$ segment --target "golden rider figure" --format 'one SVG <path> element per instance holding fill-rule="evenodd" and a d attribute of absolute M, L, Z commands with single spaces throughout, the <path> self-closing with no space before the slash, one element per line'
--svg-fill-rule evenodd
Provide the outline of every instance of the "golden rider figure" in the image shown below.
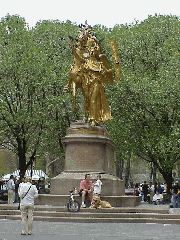
<path fill-rule="evenodd" d="M 86 24 L 79 32 L 77 40 L 77 47 L 75 48 L 73 43 L 71 39 L 71 44 L 74 58 L 74 62 L 71 68 L 69 75 L 68 81 L 63 91 L 69 91 L 72 84 L 73 88 L 73 92 L 74 108 L 77 112 L 76 103 L 76 89 L 79 88 L 81 89 L 84 96 L 84 118 L 86 119 L 94 125 L 112 119 L 110 108 L 108 104 L 105 92 L 106 83 L 114 83 L 113 78 L 113 72 L 116 71 L 116 75 L 119 80 L 120 78 L 120 65 L 118 60 L 118 56 L 117 47 L 115 41 L 111 40 L 111 46 L 113 54 L 115 61 L 115 67 L 111 69 L 107 57 L 102 53 L 102 49 L 100 43 L 94 35 L 90 34 L 90 30 L 91 28 Z"/>

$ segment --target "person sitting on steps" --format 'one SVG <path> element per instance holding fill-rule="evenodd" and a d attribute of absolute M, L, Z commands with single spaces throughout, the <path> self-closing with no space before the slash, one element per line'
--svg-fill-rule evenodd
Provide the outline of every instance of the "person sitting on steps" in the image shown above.
<path fill-rule="evenodd" d="M 160 191 L 157 190 L 155 195 L 153 197 L 153 202 L 155 205 L 159 205 L 162 204 L 163 200 L 163 195 L 158 192 Z"/>
<path fill-rule="evenodd" d="M 80 189 L 79 193 L 82 197 L 82 203 L 81 207 L 86 208 L 85 199 L 86 196 L 88 196 L 91 202 L 92 205 L 92 200 L 93 184 L 91 180 L 90 182 L 90 174 L 85 174 L 85 179 L 80 182 Z"/>
<path fill-rule="evenodd" d="M 101 175 L 99 173 L 96 177 L 97 179 L 95 183 L 93 183 L 94 188 L 93 193 L 93 197 L 98 196 L 96 197 L 100 197 L 101 191 L 101 189 L 102 183 L 100 179 L 101 179 Z"/>

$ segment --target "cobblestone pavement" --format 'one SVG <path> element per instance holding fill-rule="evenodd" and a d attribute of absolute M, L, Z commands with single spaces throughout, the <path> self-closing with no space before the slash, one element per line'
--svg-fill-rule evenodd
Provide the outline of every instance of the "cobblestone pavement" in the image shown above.
<path fill-rule="evenodd" d="M 34 221 L 33 233 L 32 235 L 24 236 L 20 235 L 22 226 L 20 220 L 0 220 L 0 240 L 19 240 L 23 239 L 28 240 L 80 240 L 141 240 L 180 240 L 180 236 L 179 225 L 172 224 L 162 224 L 128 223 L 75 223 L 53 222 L 48 222 Z"/>

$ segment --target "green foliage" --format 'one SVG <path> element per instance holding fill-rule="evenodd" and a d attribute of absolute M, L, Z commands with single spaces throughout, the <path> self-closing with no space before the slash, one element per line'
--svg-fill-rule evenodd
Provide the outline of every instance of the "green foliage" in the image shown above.
<path fill-rule="evenodd" d="M 174 164 L 180 158 L 179 149 L 180 144 L 179 140 L 180 134 L 179 128 L 180 118 L 180 103 L 179 60 L 179 19 L 171 16 L 157 16 L 150 17 L 142 23 L 131 26 L 117 26 L 113 29 L 112 34 L 118 43 L 122 67 L 122 76 L 121 81 L 117 89 L 112 88 L 111 104 L 114 120 L 111 124 L 119 130 L 118 134 L 119 142 L 126 141 L 130 151 L 148 161 L 153 162 L 157 165 L 158 169 L 163 175 L 164 179 L 167 175 L 171 175 Z M 123 143 L 122 145 L 122 152 L 127 151 Z"/>
<path fill-rule="evenodd" d="M 11 152 L 4 149 L 0 151 L 0 177 L 5 175 L 9 173 L 13 173 L 16 169 L 17 170 L 18 161 L 17 160 L 17 156 Z"/>
<path fill-rule="evenodd" d="M 41 51 L 45 54 L 46 58 L 46 72 L 49 67 L 46 79 L 47 82 L 46 87 L 46 99 L 48 99 L 48 104 L 46 107 L 46 112 L 48 117 L 51 121 L 46 122 L 45 127 L 43 133 L 43 141 L 41 145 L 41 151 L 49 151 L 54 154 L 60 157 L 63 152 L 63 147 L 61 142 L 61 138 L 65 136 L 66 129 L 68 124 L 74 113 L 72 107 L 72 103 L 71 96 L 63 93 L 63 89 L 66 83 L 68 76 L 69 69 L 72 62 L 71 55 L 72 55 L 69 43 L 69 35 L 76 35 L 77 27 L 73 26 L 69 21 L 65 23 L 61 23 L 57 21 L 50 22 L 48 21 L 43 21 L 42 23 L 38 23 L 33 32 L 33 36 L 34 40 Z"/>
<path fill-rule="evenodd" d="M 64 94 L 62 90 L 67 80 L 68 69 L 70 68 L 71 53 L 69 45 L 69 40 L 68 36 L 74 31 L 76 31 L 76 27 L 69 22 L 65 23 L 55 22 L 46 22 L 38 23 L 34 30 L 28 30 L 24 20 L 18 16 L 8 16 L 2 20 L 0 27 L 1 36 L 0 43 L 1 68 L 0 71 L 0 121 L 1 143 L 3 146 L 12 150 L 19 156 L 20 171 L 24 173 L 26 169 L 32 162 L 38 150 L 40 155 L 48 151 L 57 154 L 63 154 L 63 146 L 60 139 L 65 135 L 66 129 L 70 120 L 73 116 L 73 113 L 70 95 Z M 30 157 L 30 161 L 26 160 Z"/>

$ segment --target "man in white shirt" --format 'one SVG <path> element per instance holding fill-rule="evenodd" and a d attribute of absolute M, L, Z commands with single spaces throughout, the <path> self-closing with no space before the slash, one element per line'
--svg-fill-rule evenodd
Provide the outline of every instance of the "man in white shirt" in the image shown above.
<path fill-rule="evenodd" d="M 156 193 L 153 197 L 153 203 L 156 205 L 162 204 L 163 200 L 163 196 L 164 195 L 160 194 L 157 190 Z"/>
<path fill-rule="evenodd" d="M 31 184 L 31 178 L 27 178 L 27 182 L 20 185 L 19 191 L 18 191 L 21 201 L 20 206 L 22 223 L 23 227 L 21 234 L 21 235 L 25 235 L 28 233 L 28 235 L 30 235 L 32 234 L 33 222 L 33 216 L 34 204 L 34 200 L 38 195 L 38 191 L 36 187 L 36 186 Z M 28 231 L 27 230 L 27 222 L 28 224 Z"/>
<path fill-rule="evenodd" d="M 15 184 L 13 178 L 13 174 L 12 176 L 11 174 L 10 179 L 7 184 L 8 192 L 8 204 L 13 204 L 15 193 Z"/>

